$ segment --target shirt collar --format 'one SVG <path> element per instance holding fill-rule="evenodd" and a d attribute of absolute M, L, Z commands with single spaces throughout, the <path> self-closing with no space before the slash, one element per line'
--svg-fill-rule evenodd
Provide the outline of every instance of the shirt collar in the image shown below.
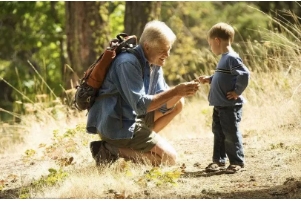
<path fill-rule="evenodd" d="M 135 48 L 140 54 L 141 55 L 142 55 L 144 63 L 145 61 L 146 66 L 151 67 L 149 68 L 155 67 L 159 67 L 159 66 L 148 63 L 150 62 L 146 59 L 142 46 L 141 45 L 137 45 Z"/>

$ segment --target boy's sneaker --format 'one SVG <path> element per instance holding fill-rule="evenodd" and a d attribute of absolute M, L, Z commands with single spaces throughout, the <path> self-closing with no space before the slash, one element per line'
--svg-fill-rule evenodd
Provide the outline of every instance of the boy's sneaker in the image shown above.
<path fill-rule="evenodd" d="M 94 159 L 96 163 L 96 166 L 100 166 L 102 164 L 109 164 L 115 162 L 118 158 L 118 157 L 110 152 L 105 146 L 106 141 L 92 141 L 90 144 L 90 150 Z"/>
<path fill-rule="evenodd" d="M 207 172 L 215 172 L 223 170 L 225 170 L 225 163 L 215 162 L 211 163 L 205 168 L 206 173 Z"/>

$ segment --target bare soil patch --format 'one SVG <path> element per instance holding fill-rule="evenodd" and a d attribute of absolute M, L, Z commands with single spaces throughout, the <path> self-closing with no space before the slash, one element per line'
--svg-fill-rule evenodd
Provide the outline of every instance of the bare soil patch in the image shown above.
<path fill-rule="evenodd" d="M 133 193 L 127 198 L 233 198 L 301 198 L 301 170 L 299 167 L 299 160 L 301 156 L 301 150 L 300 127 L 296 126 L 292 127 L 284 127 L 275 132 L 270 131 L 268 136 L 258 131 L 245 132 L 244 139 L 244 144 L 246 159 L 246 167 L 241 171 L 235 174 L 224 174 L 223 172 L 213 173 L 205 173 L 203 169 L 211 162 L 212 144 L 212 134 L 203 134 L 202 136 L 185 139 L 186 138 L 172 140 L 172 143 L 178 152 L 179 158 L 177 165 L 178 168 L 185 166 L 184 172 L 177 181 L 177 185 L 156 187 L 152 189 L 148 188 L 140 190 L 139 193 Z M 46 175 L 49 167 L 57 167 L 55 161 L 47 157 L 43 159 L 26 161 L 19 155 L 11 155 L 0 157 L 0 185 L 2 188 L 0 192 L 0 198 L 18 198 L 24 187 L 29 187 L 32 181 L 39 179 L 42 175 Z M 81 160 L 75 154 L 75 163 L 69 167 L 70 172 L 83 171 L 88 168 L 95 170 L 93 161 L 87 147 L 86 152 Z M 116 198 L 116 193 L 107 193 L 105 188 L 100 190 L 96 195 L 85 195 L 83 198 Z M 48 197 L 52 194 L 38 194 L 30 196 L 33 198 L 67 198 L 63 195 L 57 195 L 57 197 Z M 58 193 L 61 185 L 54 186 Z M 89 174 L 96 174 L 92 170 Z M 68 198 L 82 198 L 78 196 Z M 107 174 L 112 174 L 109 170 Z"/>

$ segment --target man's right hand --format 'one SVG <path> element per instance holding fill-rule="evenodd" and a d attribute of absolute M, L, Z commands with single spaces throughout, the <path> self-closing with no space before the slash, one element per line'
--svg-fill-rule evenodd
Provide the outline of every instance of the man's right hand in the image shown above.
<path fill-rule="evenodd" d="M 192 82 L 188 82 L 182 83 L 176 86 L 175 88 L 177 92 L 177 95 L 180 96 L 184 97 L 185 96 L 190 96 L 195 94 L 199 88 L 200 85 L 199 82 L 191 81 Z"/>
<path fill-rule="evenodd" d="M 178 85 L 160 93 L 154 95 L 152 101 L 149 106 L 147 110 L 147 112 L 150 112 L 156 110 L 162 106 L 164 104 L 168 103 L 168 107 L 172 107 L 171 105 L 176 103 L 177 102 L 183 97 L 187 96 L 191 96 L 195 94 L 199 88 L 200 84 L 199 82 L 191 81 L 192 82 L 188 82 L 182 83 Z"/>

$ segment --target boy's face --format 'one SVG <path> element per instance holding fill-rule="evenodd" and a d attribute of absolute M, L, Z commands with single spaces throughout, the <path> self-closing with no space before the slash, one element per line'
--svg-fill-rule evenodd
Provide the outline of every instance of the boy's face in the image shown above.
<path fill-rule="evenodd" d="M 165 60 L 169 57 L 170 53 L 171 47 L 170 45 L 166 45 L 162 43 L 162 44 L 159 45 L 154 47 L 149 47 L 151 46 L 146 45 L 146 57 L 148 61 L 152 64 L 160 66 L 162 66 L 165 64 Z"/>
<path fill-rule="evenodd" d="M 208 38 L 208 43 L 210 47 L 212 52 L 216 55 L 217 55 L 221 54 L 220 49 L 221 40 L 219 38 L 215 37 L 213 38 Z"/>

